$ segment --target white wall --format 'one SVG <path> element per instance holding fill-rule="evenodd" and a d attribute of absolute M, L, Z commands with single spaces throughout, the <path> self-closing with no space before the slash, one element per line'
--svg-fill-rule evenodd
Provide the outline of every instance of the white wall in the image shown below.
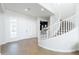
<path fill-rule="evenodd" d="M 0 13 L 0 46 L 4 40 L 5 36 L 4 38 L 5 35 L 4 34 L 4 22 L 3 15 L 4 14 Z"/>
<path fill-rule="evenodd" d="M 67 4 L 69 3 L 64 4 L 62 3 L 63 4 L 50 3 L 40 3 L 40 5 L 41 5 L 53 13 L 57 16 L 61 17 L 62 19 L 72 16 L 75 12 L 75 5 L 71 3 Z"/>
<path fill-rule="evenodd" d="M 2 42 L 2 38 L 3 40 L 2 35 L 2 15 L 0 13 L 0 45 Z"/>
<path fill-rule="evenodd" d="M 4 18 L 5 16 L 5 23 L 4 21 L 5 25 L 5 39 L 3 43 L 4 44 L 6 42 L 17 41 L 18 40 L 30 38 L 37 37 L 37 33 L 36 22 L 36 18 L 31 16 L 27 16 L 22 14 L 10 11 L 6 11 Z M 11 25 L 11 23 L 13 20 L 14 25 Z M 16 29 L 12 29 L 11 27 L 12 26 Z M 15 21 L 14 22 L 14 20 L 15 20 Z M 15 24 L 16 24 L 16 25 L 15 26 Z"/>
<path fill-rule="evenodd" d="M 75 19 L 77 20 L 75 20 L 78 27 L 78 34 L 79 36 L 79 3 L 77 4 L 76 5 L 76 10 Z M 78 51 L 79 49 L 79 44 L 78 45 Z M 79 42 L 79 40 L 77 41 Z M 79 38 L 79 37 L 78 37 L 78 38 Z"/>
<path fill-rule="evenodd" d="M 76 12 L 75 16 L 76 22 L 78 25 L 79 27 L 79 4 L 76 4 Z"/>
<path fill-rule="evenodd" d="M 17 34 L 18 34 L 20 39 L 23 38 L 21 39 L 25 38 L 29 38 L 36 37 L 37 32 L 36 28 L 37 30 L 36 25 L 36 18 L 27 16 L 24 16 L 24 18 L 20 18 L 20 16 L 17 20 L 17 31 L 18 29 Z"/>
<path fill-rule="evenodd" d="M 49 24 L 50 28 L 50 35 L 52 36 L 56 33 L 57 33 L 60 28 L 60 23 L 56 23 L 60 21 L 59 17 L 55 16 L 57 15 L 53 15 L 51 16 L 50 17 L 50 26 Z"/>

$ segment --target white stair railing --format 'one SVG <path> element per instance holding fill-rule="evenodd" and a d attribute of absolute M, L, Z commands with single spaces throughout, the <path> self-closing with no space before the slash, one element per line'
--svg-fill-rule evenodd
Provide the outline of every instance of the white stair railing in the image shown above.
<path fill-rule="evenodd" d="M 40 35 L 41 37 L 41 39 L 47 39 L 52 37 L 52 38 L 57 36 L 60 35 L 64 34 L 68 32 L 74 28 L 74 24 L 73 23 L 69 21 L 63 20 L 64 21 L 59 21 L 54 24 L 54 25 L 46 27 L 48 28 L 43 28 Z M 60 25 L 59 30 L 56 32 L 55 33 L 53 28 L 59 25 L 57 25 L 59 22 Z M 53 35 L 51 35 L 52 32 Z M 52 27 L 52 29 L 50 28 Z M 51 32 L 50 30 L 51 29 Z M 43 32 L 44 32 L 44 33 L 43 34 Z"/>

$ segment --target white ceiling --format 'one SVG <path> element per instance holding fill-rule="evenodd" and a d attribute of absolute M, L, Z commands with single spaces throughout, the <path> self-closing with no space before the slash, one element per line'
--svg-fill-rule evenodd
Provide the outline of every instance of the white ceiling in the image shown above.
<path fill-rule="evenodd" d="M 40 5 L 44 7 L 53 13 L 57 16 L 58 16 L 62 19 L 65 19 L 69 17 L 74 15 L 76 11 L 76 7 L 75 3 L 59 3 L 61 4 L 53 3 L 40 3 Z"/>
<path fill-rule="evenodd" d="M 47 17 L 53 14 L 40 5 L 36 3 L 4 3 L 3 6 L 4 4 L 5 9 L 11 10 L 19 13 L 23 13 L 27 15 L 36 16 Z M 28 11 L 23 10 L 27 8 L 31 9 Z M 41 11 L 41 8 L 44 8 L 44 11 Z"/>

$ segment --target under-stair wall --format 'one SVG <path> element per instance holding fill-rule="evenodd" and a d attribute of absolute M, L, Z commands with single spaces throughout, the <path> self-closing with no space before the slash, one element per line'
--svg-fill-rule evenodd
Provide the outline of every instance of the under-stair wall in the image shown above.
<path fill-rule="evenodd" d="M 77 3 L 76 6 L 76 12 L 75 17 L 76 21 L 75 19 L 76 22 L 77 27 L 78 25 L 78 36 L 79 34 L 79 3 Z M 79 49 L 79 43 L 78 44 L 78 51 Z M 79 39 L 79 35 L 78 38 Z M 79 40 L 77 41 L 79 42 Z"/>

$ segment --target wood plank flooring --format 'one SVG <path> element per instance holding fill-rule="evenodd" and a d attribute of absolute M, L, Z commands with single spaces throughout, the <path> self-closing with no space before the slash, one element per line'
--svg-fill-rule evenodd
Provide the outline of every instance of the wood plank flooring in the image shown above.
<path fill-rule="evenodd" d="M 56 52 L 52 51 L 39 47 L 37 43 L 37 39 L 35 38 L 31 38 L 33 39 L 26 39 L 14 42 L 12 42 L 5 44 L 1 46 L 1 54 L 4 55 L 79 55 L 79 51 L 74 52 L 70 53 L 68 53 Z"/>
<path fill-rule="evenodd" d="M 0 47 L 0 54 L 1 52 L 1 45 Z"/>

